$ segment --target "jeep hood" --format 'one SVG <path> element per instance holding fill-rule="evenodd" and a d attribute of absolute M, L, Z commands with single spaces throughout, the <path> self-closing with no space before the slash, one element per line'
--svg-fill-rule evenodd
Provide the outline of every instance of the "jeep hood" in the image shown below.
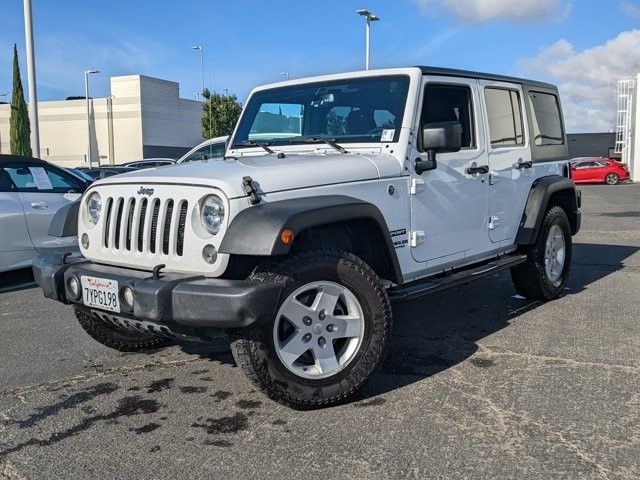
<path fill-rule="evenodd" d="M 218 187 L 230 198 L 241 197 L 246 195 L 242 188 L 242 177 L 249 176 L 258 184 L 260 191 L 266 194 L 280 190 L 295 189 L 331 184 L 375 179 L 396 176 L 402 174 L 402 168 L 398 160 L 391 155 L 373 154 L 366 155 L 354 154 L 290 154 L 283 158 L 279 158 L 275 155 L 248 156 L 235 159 L 212 159 L 137 171 L 106 178 L 93 184 L 99 186 L 127 183 L 145 184 L 186 184 Z"/>

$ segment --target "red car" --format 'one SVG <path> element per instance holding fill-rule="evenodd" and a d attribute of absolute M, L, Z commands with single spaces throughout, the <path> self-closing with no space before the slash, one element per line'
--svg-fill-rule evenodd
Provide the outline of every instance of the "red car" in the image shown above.
<path fill-rule="evenodd" d="M 575 159 L 571 162 L 572 168 L 572 178 L 575 183 L 604 183 L 610 185 L 615 185 L 621 181 L 629 179 L 629 171 L 627 165 L 617 162 L 613 159 L 601 157 L 595 158 L 585 158 Z"/>

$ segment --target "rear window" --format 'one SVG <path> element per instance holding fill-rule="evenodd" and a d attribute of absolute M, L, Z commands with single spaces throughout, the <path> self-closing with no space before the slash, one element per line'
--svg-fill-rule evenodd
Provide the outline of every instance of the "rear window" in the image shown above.
<path fill-rule="evenodd" d="M 528 96 L 533 116 L 533 121 L 534 141 L 536 146 L 559 145 L 564 145 L 564 134 L 563 130 L 559 103 L 556 95 L 534 91 L 530 91 Z"/>

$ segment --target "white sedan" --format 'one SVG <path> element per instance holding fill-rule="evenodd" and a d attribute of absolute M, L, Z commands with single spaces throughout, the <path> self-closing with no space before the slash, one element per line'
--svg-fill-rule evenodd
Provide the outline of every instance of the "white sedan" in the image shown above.
<path fill-rule="evenodd" d="M 32 261 L 38 253 L 52 252 L 78 251 L 77 236 L 55 237 L 48 234 L 53 217 L 59 209 L 77 200 L 87 187 L 87 183 L 62 169 L 39 159 L 9 155 L 0 155 L 0 272 L 31 266 Z"/>

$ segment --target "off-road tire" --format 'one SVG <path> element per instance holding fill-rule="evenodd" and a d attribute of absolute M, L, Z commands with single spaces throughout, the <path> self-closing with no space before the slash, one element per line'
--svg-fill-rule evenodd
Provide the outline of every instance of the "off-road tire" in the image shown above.
<path fill-rule="evenodd" d="M 92 316 L 90 312 L 86 309 L 78 306 L 74 306 L 74 312 L 79 323 L 82 327 L 93 339 L 106 346 L 119 351 L 126 352 L 134 352 L 161 348 L 172 344 L 171 339 L 153 334 L 145 334 L 117 328 L 103 321 Z"/>
<path fill-rule="evenodd" d="M 611 173 L 606 175 L 604 179 L 604 183 L 608 185 L 615 185 L 619 183 L 620 179 L 618 175 L 614 173 Z"/>
<path fill-rule="evenodd" d="M 370 266 L 354 255 L 337 249 L 315 249 L 297 253 L 278 263 L 268 262 L 258 267 L 247 279 L 255 281 L 283 283 L 278 308 L 293 291 L 306 284 L 322 280 L 338 283 L 348 288 L 357 298 L 363 310 L 365 324 L 363 340 L 356 355 L 342 370 L 331 376 L 320 379 L 307 379 L 296 375 L 284 366 L 278 357 L 273 337 L 274 318 L 264 326 L 239 329 L 230 332 L 232 353 L 237 364 L 256 387 L 272 399 L 287 406 L 298 409 L 312 409 L 340 404 L 349 400 L 369 379 L 383 360 L 392 326 L 392 313 L 389 299 L 380 279 Z"/>
<path fill-rule="evenodd" d="M 553 206 L 545 214 L 537 240 L 534 244 L 526 247 L 527 261 L 521 264 L 511 268 L 511 275 L 514 287 L 518 293 L 528 299 L 545 301 L 554 299 L 560 295 L 566 284 L 569 275 L 572 255 L 572 241 L 570 225 L 565 211 L 560 206 Z M 565 243 L 565 259 L 563 269 L 559 281 L 553 283 L 547 276 L 545 269 L 545 249 L 548 236 L 553 225 L 558 225 L 563 231 Z"/>

